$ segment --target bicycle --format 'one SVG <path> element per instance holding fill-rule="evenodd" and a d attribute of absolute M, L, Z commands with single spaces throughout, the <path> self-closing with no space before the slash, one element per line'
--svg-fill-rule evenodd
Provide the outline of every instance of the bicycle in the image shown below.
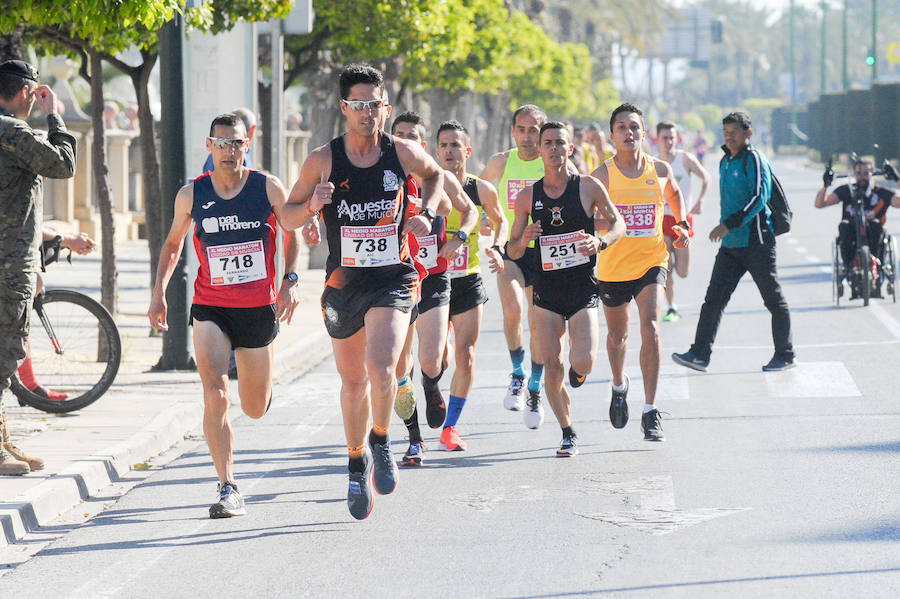
<path fill-rule="evenodd" d="M 850 227 L 855 237 L 855 255 L 848 271 L 842 259 L 840 249 L 840 237 L 836 236 L 832 244 L 833 266 L 833 297 L 836 306 L 840 306 L 840 299 L 843 294 L 843 280 L 846 279 L 855 295 L 861 298 L 864 306 L 868 306 L 873 293 L 878 291 L 882 283 L 886 282 L 886 290 L 896 304 L 897 298 L 896 271 L 897 267 L 896 254 L 896 241 L 889 233 L 885 233 L 882 243 L 883 257 L 876 256 L 869 246 L 866 222 L 864 218 L 864 191 L 853 185 L 853 208 L 850 218 Z M 886 159 L 880 168 L 873 171 L 872 176 L 884 175 L 889 179 L 893 179 L 897 173 Z M 832 172 L 832 161 L 830 158 L 825 173 Z M 838 175 L 834 178 L 845 178 L 851 175 Z"/>
<path fill-rule="evenodd" d="M 26 405 L 50 413 L 66 413 L 82 409 L 100 398 L 113 383 L 120 367 L 122 355 L 122 344 L 118 327 L 107 310 L 91 297 L 75 291 L 62 289 L 49 289 L 34 297 L 30 338 L 32 364 L 37 377 L 42 383 L 55 390 L 69 394 L 65 400 L 54 400 L 26 388 L 15 374 L 11 381 L 11 389 L 21 405 Z M 45 242 L 42 248 L 42 264 L 46 266 L 58 260 L 60 250 L 61 236 Z M 71 251 L 68 258 L 71 263 Z M 40 327 L 34 326 L 39 321 Z"/>

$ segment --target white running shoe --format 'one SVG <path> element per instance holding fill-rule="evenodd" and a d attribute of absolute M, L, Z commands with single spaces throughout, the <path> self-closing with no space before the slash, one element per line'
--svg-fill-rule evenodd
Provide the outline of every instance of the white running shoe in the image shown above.
<path fill-rule="evenodd" d="M 538 429 L 544 421 L 544 411 L 540 391 L 534 391 L 528 390 L 528 398 L 526 401 L 526 409 L 524 413 L 524 421 L 527 428 L 532 429 Z"/>
<path fill-rule="evenodd" d="M 511 374 L 507 393 L 504 399 L 504 405 L 505 409 L 513 411 L 522 411 L 525 407 L 525 401 L 523 396 L 523 392 L 525 388 L 524 381 L 524 375 Z"/>

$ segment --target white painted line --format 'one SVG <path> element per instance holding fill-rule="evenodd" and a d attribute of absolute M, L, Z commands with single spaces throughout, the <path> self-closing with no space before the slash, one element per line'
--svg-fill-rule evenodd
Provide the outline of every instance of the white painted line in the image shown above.
<path fill-rule="evenodd" d="M 787 241 L 789 244 L 797 245 L 799 243 L 797 239 L 790 237 L 789 238 L 788 236 Z"/>
<path fill-rule="evenodd" d="M 765 372 L 765 378 L 769 396 L 776 398 L 815 398 L 858 397 L 862 395 L 855 382 L 843 362 L 801 362 L 793 369 L 782 372 Z"/>
<path fill-rule="evenodd" d="M 873 314 L 886 328 L 896 339 L 900 340 L 900 323 L 892 316 L 881 305 L 870 305 L 869 309 L 871 310 Z"/>
<path fill-rule="evenodd" d="M 806 247 L 797 245 L 794 249 L 800 253 L 806 254 L 809 250 Z"/>
<path fill-rule="evenodd" d="M 816 263 L 820 262 L 819 258 L 815 256 L 807 254 L 806 259 L 811 263 Z"/>

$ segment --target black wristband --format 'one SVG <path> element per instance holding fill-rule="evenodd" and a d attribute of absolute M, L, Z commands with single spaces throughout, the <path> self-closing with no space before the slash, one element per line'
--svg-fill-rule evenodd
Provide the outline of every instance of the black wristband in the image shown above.
<path fill-rule="evenodd" d="M 677 225 L 682 227 L 688 231 L 690 231 L 692 227 L 691 227 L 690 223 L 686 220 L 682 220 L 677 223 Z"/>
<path fill-rule="evenodd" d="M 503 255 L 503 251 L 501 248 L 498 244 L 495 244 L 490 247 L 499 254 Z"/>
<path fill-rule="evenodd" d="M 598 252 L 601 251 L 605 250 L 608 246 L 608 244 L 606 240 L 601 237 L 599 237 L 599 245 Z"/>

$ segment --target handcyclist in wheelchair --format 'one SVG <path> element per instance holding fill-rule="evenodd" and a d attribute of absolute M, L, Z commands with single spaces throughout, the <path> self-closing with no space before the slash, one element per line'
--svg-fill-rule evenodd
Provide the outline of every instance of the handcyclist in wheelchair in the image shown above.
<path fill-rule="evenodd" d="M 838 228 L 839 245 L 844 277 L 850 272 L 856 252 L 856 235 L 853 225 L 856 208 L 854 200 L 856 194 L 861 194 L 864 220 L 866 224 L 866 235 L 872 255 L 878 259 L 879 264 L 884 262 L 885 240 L 884 225 L 888 208 L 893 205 L 900 208 L 900 196 L 893 190 L 876 185 L 872 180 L 875 170 L 874 163 L 866 158 L 859 158 L 854 163 L 853 169 L 854 181 L 836 187 L 828 194 L 828 187 L 833 183 L 834 173 L 829 164 L 823 175 L 823 187 L 818 190 L 815 200 L 815 208 L 822 208 L 840 203 L 842 207 L 842 218 Z M 885 177 L 891 180 L 897 180 L 897 172 L 889 163 L 885 163 Z M 851 286 L 851 299 L 856 299 L 859 291 Z M 878 286 L 873 295 L 879 298 L 881 281 L 879 276 Z M 843 281 L 838 281 L 839 295 L 843 290 Z"/>

